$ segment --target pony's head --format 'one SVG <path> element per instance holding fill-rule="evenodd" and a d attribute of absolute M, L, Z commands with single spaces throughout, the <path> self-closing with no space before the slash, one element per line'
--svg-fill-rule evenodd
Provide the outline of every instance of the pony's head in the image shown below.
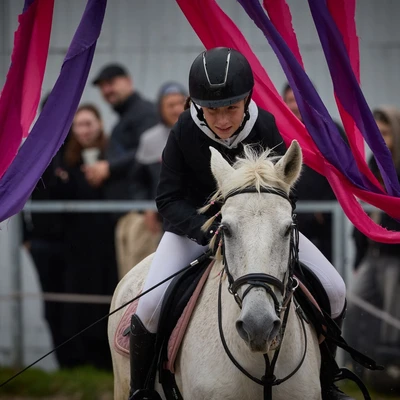
<path fill-rule="evenodd" d="M 288 199 L 291 188 L 299 177 L 302 164 L 302 153 L 297 141 L 293 141 L 285 155 L 280 158 L 272 156 L 270 151 L 257 152 L 250 146 L 244 146 L 244 157 L 239 159 L 231 166 L 218 151 L 211 147 L 211 167 L 218 188 L 212 200 L 222 202 L 221 212 L 224 240 L 224 250 L 229 272 L 234 280 L 249 274 L 268 274 L 286 284 L 292 226 L 292 206 Z M 276 309 L 276 300 L 282 301 L 282 293 L 276 286 L 265 283 L 274 291 L 275 299 L 263 286 L 252 286 L 250 291 L 249 286 L 246 282 L 238 287 L 237 294 L 242 300 L 240 315 L 236 322 L 236 330 L 252 351 L 267 353 L 278 341 L 277 337 L 281 326 L 281 321 Z M 265 192 L 276 188 L 281 195 Z M 251 194 L 247 189 L 251 188 Z"/>

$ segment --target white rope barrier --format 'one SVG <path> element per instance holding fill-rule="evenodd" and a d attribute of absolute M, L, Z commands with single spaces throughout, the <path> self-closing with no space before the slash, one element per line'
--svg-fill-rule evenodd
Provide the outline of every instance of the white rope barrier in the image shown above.
<path fill-rule="evenodd" d="M 385 311 L 380 309 L 368 302 L 357 296 L 350 293 L 348 296 L 348 300 L 370 314 L 384 321 L 388 324 L 394 327 L 400 331 L 400 320 L 395 318 Z"/>
<path fill-rule="evenodd" d="M 13 292 L 4 295 L 0 295 L 0 301 L 7 300 L 12 300 L 18 298 L 25 299 L 30 298 L 37 299 L 41 299 L 45 301 L 57 302 L 76 303 L 99 304 L 110 304 L 113 296 L 101 295 L 75 294 L 67 293 L 41 293 L 19 292 Z M 387 312 L 380 309 L 370 303 L 355 295 L 348 293 L 348 300 L 360 308 L 372 315 L 384 321 L 400 331 L 400 320 L 395 318 Z"/>
<path fill-rule="evenodd" d="M 0 301 L 5 300 L 11 300 L 19 298 L 22 299 L 31 298 L 35 299 L 35 298 L 53 302 L 81 303 L 96 304 L 110 304 L 111 302 L 112 296 L 102 295 L 73 294 L 69 293 L 49 293 L 51 292 L 43 293 L 17 292 L 13 292 L 4 295 L 0 295 Z"/>

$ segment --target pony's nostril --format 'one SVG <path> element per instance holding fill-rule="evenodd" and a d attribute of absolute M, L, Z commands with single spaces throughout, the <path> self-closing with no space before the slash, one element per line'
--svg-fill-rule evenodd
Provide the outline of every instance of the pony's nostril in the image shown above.
<path fill-rule="evenodd" d="M 282 320 L 278 319 L 273 322 L 273 327 L 271 331 L 268 339 L 271 340 L 272 340 L 278 335 L 280 327 L 281 327 L 281 321 Z"/>
<path fill-rule="evenodd" d="M 246 341 L 250 339 L 248 332 L 246 331 L 244 322 L 242 320 L 238 320 L 236 323 L 236 328 L 241 338 Z"/>

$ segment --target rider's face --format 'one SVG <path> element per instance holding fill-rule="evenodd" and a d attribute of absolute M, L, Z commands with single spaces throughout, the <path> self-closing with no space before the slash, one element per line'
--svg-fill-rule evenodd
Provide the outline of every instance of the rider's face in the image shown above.
<path fill-rule="evenodd" d="M 213 108 L 202 107 L 206 121 L 210 128 L 217 134 L 219 138 L 223 139 L 227 139 L 231 137 L 236 131 L 240 126 L 243 120 L 244 116 L 244 110 L 246 99 L 245 99 L 238 102 L 228 106 L 223 107 Z"/>

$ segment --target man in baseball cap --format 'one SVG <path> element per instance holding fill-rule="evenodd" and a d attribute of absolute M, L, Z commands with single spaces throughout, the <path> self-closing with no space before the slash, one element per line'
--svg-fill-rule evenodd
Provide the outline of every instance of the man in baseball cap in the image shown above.
<path fill-rule="evenodd" d="M 94 86 L 98 86 L 101 92 L 103 97 L 114 109 L 118 104 L 122 103 L 132 94 L 134 89 L 132 80 L 128 72 L 123 66 L 116 64 L 109 64 L 103 68 L 92 82 Z"/>
<path fill-rule="evenodd" d="M 129 75 L 125 68 L 122 66 L 118 64 L 109 64 L 102 69 L 97 76 L 92 82 L 95 86 L 100 84 L 103 81 L 107 81 L 112 79 L 118 76 L 125 76 L 125 77 L 129 76 Z"/>
<path fill-rule="evenodd" d="M 106 183 L 105 188 L 106 196 L 112 199 L 129 199 L 128 192 L 128 173 L 135 158 L 134 154 L 138 145 L 141 134 L 158 122 L 158 118 L 155 105 L 142 97 L 135 89 L 133 81 L 126 68 L 119 64 L 110 64 L 103 67 L 92 82 L 93 85 L 98 87 L 104 99 L 119 116 L 119 120 L 113 129 L 111 135 L 106 153 L 106 159 L 89 166 L 85 166 L 85 173 L 87 181 L 92 185 L 98 187 Z"/>

